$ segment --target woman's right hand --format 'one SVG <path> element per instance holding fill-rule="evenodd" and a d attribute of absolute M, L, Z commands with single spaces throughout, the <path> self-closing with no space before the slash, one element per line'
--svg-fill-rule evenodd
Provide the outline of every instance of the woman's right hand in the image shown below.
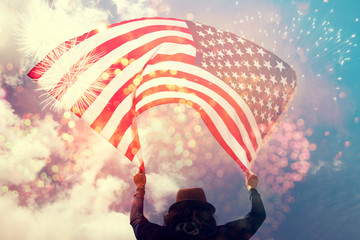
<path fill-rule="evenodd" d="M 133 180 L 137 188 L 140 187 L 145 187 L 146 183 L 146 179 L 145 170 L 141 170 L 139 169 L 137 173 L 134 175 Z"/>

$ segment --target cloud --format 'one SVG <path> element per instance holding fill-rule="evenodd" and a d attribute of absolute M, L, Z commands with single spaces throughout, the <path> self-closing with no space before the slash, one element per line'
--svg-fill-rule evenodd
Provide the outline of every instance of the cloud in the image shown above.
<path fill-rule="evenodd" d="M 0 171 L 0 182 L 6 182 L 12 184 L 20 184 L 26 182 L 32 181 L 36 178 L 36 174 L 46 165 L 46 160 L 53 154 L 61 155 L 65 148 L 64 144 L 59 139 L 57 135 L 57 129 L 59 124 L 49 117 L 35 125 L 31 126 L 31 119 L 21 119 L 16 115 L 8 102 L 4 100 L 0 100 L 0 116 L 7 116 L 0 119 L 0 138 L 1 142 Z"/>
<path fill-rule="evenodd" d="M 116 6 L 117 8 L 117 12 L 120 17 L 120 18 L 125 20 L 143 17 L 150 17 L 159 16 L 159 14 L 168 13 L 170 9 L 170 7 L 162 0 L 113 0 L 113 2 Z"/>
<path fill-rule="evenodd" d="M 19 240 L 17 239 L 31 240 L 35 239 L 40 240 L 47 240 L 51 235 L 51 239 L 67 239 L 71 240 L 88 239 L 93 240 L 102 239 L 106 240 L 121 239 L 135 239 L 129 222 L 129 218 L 128 214 L 107 211 L 104 209 L 112 198 L 103 197 L 97 198 L 97 204 L 92 204 L 90 199 L 86 202 L 76 202 L 76 200 L 83 200 L 87 197 L 92 197 L 87 193 L 92 192 L 95 196 L 98 194 L 94 187 L 85 186 L 74 188 L 71 197 L 49 204 L 41 209 L 34 209 L 23 207 L 19 207 L 14 199 L 8 196 L 2 196 L 0 199 L 0 208 L 3 216 L 0 220 L 1 225 L 0 234 L 2 239 L 11 240 Z M 82 211 L 86 208 L 90 211 Z M 81 196 L 84 192 L 86 194 Z"/>

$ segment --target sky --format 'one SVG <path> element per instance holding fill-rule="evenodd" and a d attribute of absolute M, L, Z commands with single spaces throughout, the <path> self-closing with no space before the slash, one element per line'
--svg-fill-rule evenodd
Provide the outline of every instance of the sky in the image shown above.
<path fill-rule="evenodd" d="M 55 0 L 51 1 L 31 0 L 0 0 L 0 226 L 0 238 L 6 240 L 24 240 L 135 239 L 129 221 L 129 212 L 135 188 L 132 179 L 138 168 L 81 120 L 68 111 L 53 108 L 47 104 L 47 95 L 26 74 L 40 59 L 60 43 L 90 30 L 125 20 L 147 16 L 171 17 L 195 21 L 234 33 L 258 44 L 271 51 L 291 65 L 297 75 L 298 90 L 278 128 L 260 151 L 252 169 L 259 177 L 259 190 L 267 212 L 267 219 L 252 239 L 357 239 L 360 234 L 358 226 L 360 207 L 360 136 L 359 82 L 360 56 L 359 44 L 360 28 L 360 3 L 355 0 L 306 0 L 292 1 L 278 0 L 198 1 L 181 0 Z M 208 199 L 217 209 L 216 213 L 217 223 L 222 224 L 246 215 L 250 208 L 243 172 L 214 139 L 195 110 L 183 105 L 170 104 L 157 107 L 143 113 L 138 119 L 141 140 L 147 171 L 147 183 L 145 214 L 150 221 L 162 224 L 163 214 L 174 200 L 178 188 L 199 186 L 204 188 Z"/>

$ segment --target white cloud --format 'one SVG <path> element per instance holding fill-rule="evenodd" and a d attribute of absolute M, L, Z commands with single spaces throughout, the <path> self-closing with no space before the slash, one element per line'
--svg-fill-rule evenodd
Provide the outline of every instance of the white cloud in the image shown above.
<path fill-rule="evenodd" d="M 46 158 L 50 157 L 51 153 L 61 155 L 64 151 L 65 147 L 57 135 L 57 128 L 59 124 L 49 117 L 45 118 L 38 126 L 25 126 L 26 123 L 15 114 L 9 103 L 4 100 L 0 100 L 0 115 L 5 117 L 0 118 L 0 139 L 1 145 L 0 149 L 1 153 L 0 158 L 0 182 L 6 182 L 12 184 L 20 184 L 34 180 L 36 175 L 40 169 L 44 167 L 46 163 Z"/>
<path fill-rule="evenodd" d="M 152 17 L 157 16 L 161 13 L 170 11 L 169 10 L 169 8 L 165 2 L 161 0 L 113 0 L 113 1 L 117 8 L 117 11 L 120 17 L 125 20 L 133 19 L 143 17 Z"/>
<path fill-rule="evenodd" d="M 148 201 L 150 201 L 156 212 L 165 212 L 169 205 L 168 201 L 170 197 L 173 202 L 176 194 L 176 190 L 180 188 L 178 183 L 179 181 L 179 176 L 174 177 L 174 174 L 169 175 L 163 174 L 151 173 L 147 175 L 147 196 Z M 185 182 L 187 179 L 181 179 Z"/>

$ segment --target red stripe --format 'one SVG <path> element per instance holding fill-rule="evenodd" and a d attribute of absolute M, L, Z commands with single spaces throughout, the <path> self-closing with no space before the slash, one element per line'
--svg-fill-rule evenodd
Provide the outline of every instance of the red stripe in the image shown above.
<path fill-rule="evenodd" d="M 81 42 L 99 33 L 98 28 L 93 30 L 75 38 L 73 38 L 61 44 L 56 48 L 50 52 L 47 56 L 34 67 L 32 69 L 27 75 L 35 81 L 36 81 L 47 71 L 51 68 L 52 64 L 58 60 L 62 56 L 72 48 L 77 45 Z M 153 18 L 146 18 L 134 19 L 110 25 L 107 26 L 107 29 L 115 27 L 133 22 L 147 20 L 169 20 L 174 21 L 185 22 L 182 20 L 171 18 L 164 19 L 164 18 L 155 17 Z"/>
<path fill-rule="evenodd" d="M 199 84 L 217 93 L 229 103 L 234 109 L 249 135 L 251 142 L 256 152 L 258 146 L 257 141 L 253 130 L 246 115 L 243 110 L 231 96 L 225 90 L 218 86 L 204 79 L 190 73 L 180 72 L 182 71 L 177 71 L 176 73 L 170 74 L 169 71 L 164 72 L 164 71 L 159 70 L 152 74 L 157 78 L 166 77 L 170 77 L 182 79 Z M 142 83 L 152 80 L 153 76 L 148 74 L 142 78 Z"/>
<path fill-rule="evenodd" d="M 97 118 L 91 125 L 91 127 L 96 128 L 94 127 L 99 127 L 99 129 L 103 129 L 118 106 L 132 91 L 126 91 L 133 82 L 137 75 L 141 74 L 141 72 L 139 72 L 132 77 L 124 84 L 121 87 L 112 97 L 109 101 L 106 106 L 102 111 Z M 182 54 L 173 54 L 175 55 L 170 55 L 172 60 L 180 62 L 191 63 L 195 61 L 194 57 Z M 148 74 L 147 77 L 151 77 Z"/>
<path fill-rule="evenodd" d="M 244 142 L 238 127 L 228 113 L 222 106 L 218 104 L 208 95 L 194 89 L 186 87 L 174 85 L 165 84 L 161 85 L 151 88 L 150 88 L 143 92 L 135 99 L 134 103 L 135 105 L 140 101 L 146 97 L 152 94 L 162 92 L 167 92 L 172 91 L 176 92 L 195 93 L 195 95 L 207 102 L 217 113 L 221 117 L 232 136 L 234 137 L 244 150 L 250 163 L 251 159 L 252 161 L 252 157 L 247 147 Z"/>
<path fill-rule="evenodd" d="M 219 143 L 224 149 L 239 165 L 244 171 L 248 170 L 244 164 L 242 162 L 236 155 L 231 148 L 225 141 L 212 121 L 205 111 L 197 104 L 193 102 L 191 102 L 194 109 L 199 112 L 201 117 L 208 128 L 212 134 Z M 179 103 L 179 99 L 173 98 L 164 98 L 154 101 L 153 101 L 145 105 L 137 111 L 138 115 L 139 115 L 148 109 L 152 107 L 164 104 L 173 103 Z"/>
<path fill-rule="evenodd" d="M 56 92 L 58 94 L 53 96 L 57 99 L 65 94 L 62 92 L 67 90 L 67 88 L 62 87 L 66 81 L 68 75 L 71 75 L 72 79 L 75 79 L 89 68 L 93 64 L 95 63 L 115 49 L 123 44 L 131 41 L 149 33 L 153 33 L 157 31 L 170 30 L 178 31 L 188 33 L 190 33 L 188 29 L 186 28 L 167 26 L 153 25 L 155 26 L 151 26 L 137 29 L 133 31 L 116 37 L 101 44 L 94 49 L 86 55 L 81 57 L 78 62 L 73 65 L 70 69 L 55 86 L 55 87 L 48 92 Z M 171 36 L 167 37 L 160 38 L 155 41 L 150 42 L 150 44 L 146 44 L 142 47 L 142 51 L 139 52 L 140 55 L 130 55 L 136 59 L 143 54 L 143 52 L 147 52 L 157 46 L 158 41 L 166 43 L 165 39 L 169 39 L 167 42 L 172 42 L 170 39 L 175 38 L 177 43 L 187 43 L 192 41 L 178 37 Z M 84 59 L 91 55 L 96 56 L 101 56 L 88 63 L 84 66 Z M 129 55 L 128 55 L 127 59 L 131 59 Z"/>
<path fill-rule="evenodd" d="M 121 61 L 113 64 L 102 73 L 91 85 L 85 92 L 90 91 L 95 98 L 91 99 L 87 99 L 87 101 L 82 100 L 81 98 L 86 99 L 83 95 L 77 102 L 81 102 L 84 103 L 83 108 L 79 109 L 75 104 L 71 109 L 80 119 L 83 114 L 93 102 L 100 94 L 107 84 L 109 84 L 116 76 L 114 72 L 117 69 L 123 70 L 126 66 L 121 65 Z M 126 55 L 120 58 L 134 59 L 135 61 L 143 55 L 157 46 L 161 45 L 163 43 L 174 43 L 185 44 L 193 45 L 193 41 L 185 39 L 178 37 L 162 37 L 146 44 L 130 52 Z M 195 61 L 195 57 L 184 54 L 177 54 L 171 55 L 158 54 L 154 58 L 157 62 L 159 57 L 170 61 L 177 61 L 185 63 L 193 64 Z M 121 97 L 119 96 L 116 97 L 115 101 L 121 102 L 127 95 L 122 94 L 126 87 L 127 89 L 139 73 L 138 73 L 131 78 L 120 88 L 116 94 L 121 90 Z M 108 79 L 104 80 L 102 78 L 103 73 L 108 73 Z M 100 90 L 98 85 L 104 86 Z M 154 62 L 151 59 L 150 62 Z M 147 66 L 145 65 L 143 69 Z"/>
<path fill-rule="evenodd" d="M 135 136 L 133 140 L 129 145 L 127 150 L 124 155 L 130 160 L 133 161 L 134 158 L 137 152 L 139 151 L 140 147 L 140 142 L 139 138 L 138 131 L 135 131 Z"/>

